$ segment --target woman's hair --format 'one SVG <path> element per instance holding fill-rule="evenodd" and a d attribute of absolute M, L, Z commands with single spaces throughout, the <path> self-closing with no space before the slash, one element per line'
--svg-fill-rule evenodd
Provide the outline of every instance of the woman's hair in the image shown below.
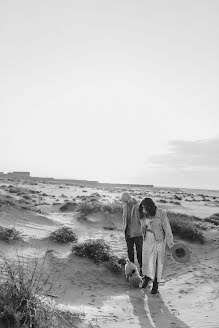
<path fill-rule="evenodd" d="M 143 219 L 144 215 L 143 208 L 145 208 L 146 212 L 151 216 L 155 216 L 156 214 L 156 208 L 157 208 L 154 202 L 151 198 L 144 198 L 141 202 L 139 206 L 139 209 L 140 219 Z"/>

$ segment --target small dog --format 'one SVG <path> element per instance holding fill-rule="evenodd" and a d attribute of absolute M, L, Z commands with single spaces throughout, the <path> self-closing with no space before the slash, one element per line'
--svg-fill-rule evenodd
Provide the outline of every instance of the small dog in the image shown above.
<path fill-rule="evenodd" d="M 135 287 L 140 287 L 138 286 L 142 285 L 143 280 L 142 280 L 141 276 L 140 276 L 137 268 L 136 265 L 127 258 L 126 257 L 125 271 L 125 275 L 127 280 Z"/>

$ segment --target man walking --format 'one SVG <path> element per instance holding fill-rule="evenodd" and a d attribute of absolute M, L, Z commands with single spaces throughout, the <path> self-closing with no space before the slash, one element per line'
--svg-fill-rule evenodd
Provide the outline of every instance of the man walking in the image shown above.
<path fill-rule="evenodd" d="M 133 198 L 126 192 L 125 191 L 122 195 L 121 200 L 124 204 L 123 207 L 123 231 L 125 234 L 125 238 L 127 246 L 128 258 L 129 256 L 130 261 L 134 263 L 134 245 L 135 245 L 137 256 L 138 261 L 140 269 L 139 272 L 141 276 L 142 274 L 142 253 L 143 239 L 143 235 L 140 218 L 139 214 L 137 201 Z"/>

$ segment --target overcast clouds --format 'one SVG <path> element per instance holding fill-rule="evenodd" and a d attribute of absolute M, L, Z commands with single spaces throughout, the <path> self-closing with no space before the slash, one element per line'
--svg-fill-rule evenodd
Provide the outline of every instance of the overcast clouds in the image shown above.
<path fill-rule="evenodd" d="M 191 168 L 209 168 L 207 169 L 215 168 L 219 169 L 219 138 L 215 138 L 213 139 L 207 139 L 192 141 L 174 140 L 169 142 L 169 152 L 164 154 L 157 155 L 151 156 L 151 162 L 165 167 L 180 168 L 190 169 Z"/>

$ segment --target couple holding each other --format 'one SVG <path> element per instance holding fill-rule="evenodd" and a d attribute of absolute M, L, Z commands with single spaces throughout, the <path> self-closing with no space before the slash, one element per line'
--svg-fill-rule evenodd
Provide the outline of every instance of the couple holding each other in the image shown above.
<path fill-rule="evenodd" d="M 155 295 L 158 291 L 158 285 L 161 279 L 163 268 L 166 243 L 170 249 L 174 246 L 173 236 L 169 221 L 165 211 L 157 207 L 151 198 L 144 198 L 139 205 L 135 199 L 130 196 L 127 192 L 122 194 L 121 201 L 124 203 L 123 208 L 123 229 L 127 246 L 129 260 L 134 263 L 134 244 L 136 248 L 137 257 L 140 269 L 140 275 L 143 276 L 142 269 L 142 258 L 144 262 L 145 273 L 142 286 L 144 288 L 148 285 L 149 281 L 153 280 L 153 285 L 151 293 Z"/>

